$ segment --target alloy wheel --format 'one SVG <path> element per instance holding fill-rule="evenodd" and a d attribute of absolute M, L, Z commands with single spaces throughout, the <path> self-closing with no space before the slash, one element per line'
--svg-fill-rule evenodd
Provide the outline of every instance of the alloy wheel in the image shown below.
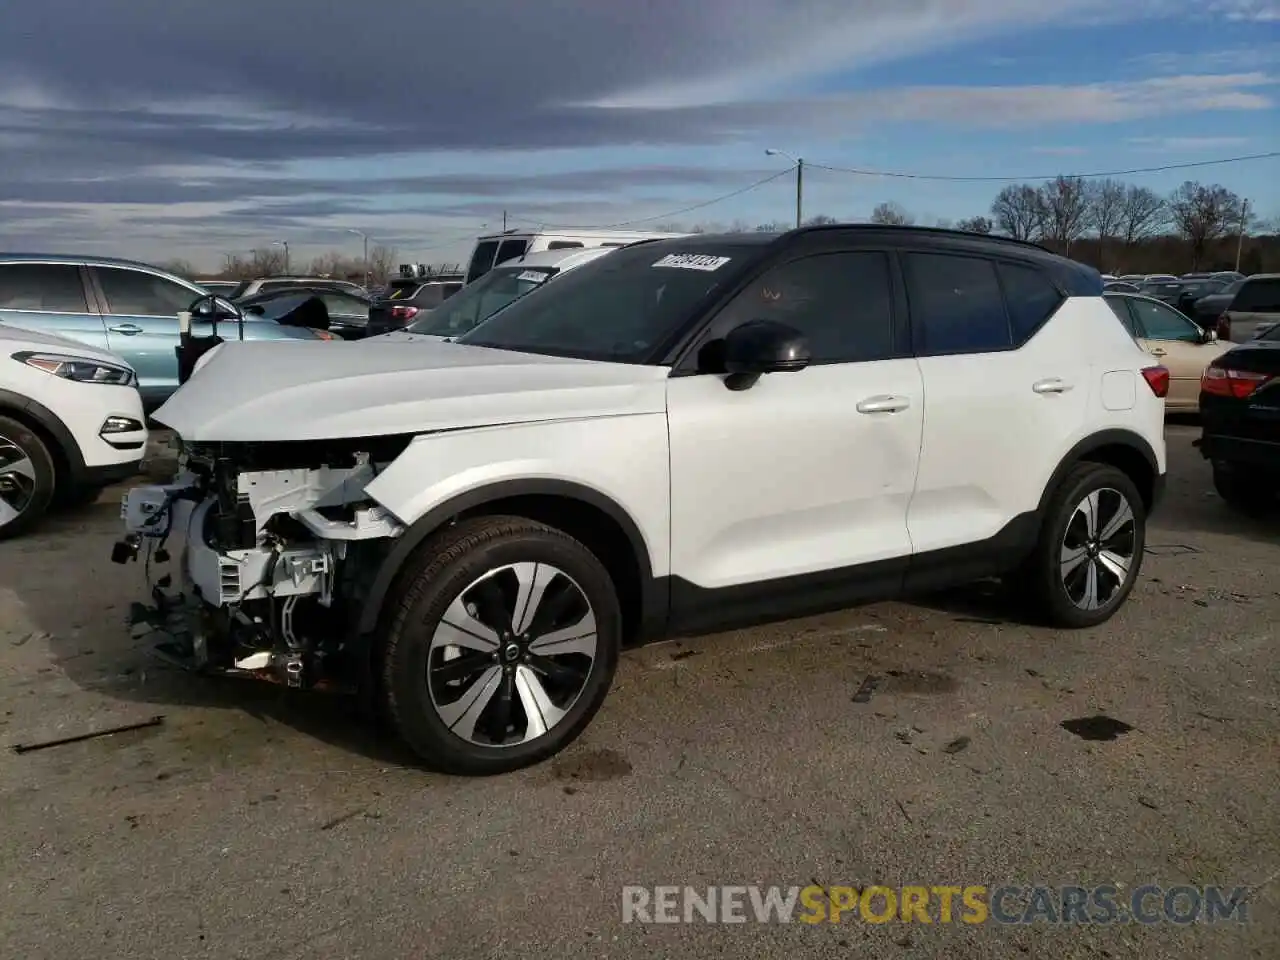
<path fill-rule="evenodd" d="M 548 733 L 566 717 L 583 691 L 596 659 L 598 639 L 594 610 L 581 587 L 563 571 L 548 563 L 524 562 L 495 567 L 471 583 L 454 598 L 436 626 L 428 654 L 426 679 L 433 708 L 452 733 L 474 745 L 488 747 L 511 747 L 527 743 Z"/>
<path fill-rule="evenodd" d="M 1114 488 L 1100 488 L 1092 491 L 1078 504 L 1068 520 L 1061 545 L 1060 574 L 1063 587 L 1070 602 L 1081 610 L 1094 611 L 1106 607 L 1118 596 L 1127 581 L 1135 559 L 1137 536 L 1136 515 L 1126 496 Z"/>
<path fill-rule="evenodd" d="M 6 437 L 0 435 L 0 527 L 4 527 L 21 517 L 35 498 L 37 481 L 34 463 L 21 447 Z"/>

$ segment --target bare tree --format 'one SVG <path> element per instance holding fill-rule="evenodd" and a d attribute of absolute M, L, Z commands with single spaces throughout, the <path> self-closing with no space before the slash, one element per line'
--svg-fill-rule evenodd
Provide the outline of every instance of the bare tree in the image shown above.
<path fill-rule="evenodd" d="M 1086 190 L 1087 208 L 1087 227 L 1097 234 L 1098 240 L 1100 267 L 1106 268 L 1107 240 L 1119 236 L 1124 220 L 1126 184 L 1113 179 L 1104 179 L 1089 183 Z"/>
<path fill-rule="evenodd" d="M 379 244 L 369 248 L 369 274 L 371 283 L 377 285 L 385 284 L 398 269 L 398 252 L 395 248 Z"/>
<path fill-rule="evenodd" d="M 1063 254 L 1068 254 L 1072 243 L 1079 239 L 1085 232 L 1089 210 L 1088 197 L 1085 181 L 1080 178 L 1060 176 L 1041 186 L 1040 193 L 1044 217 L 1044 236 L 1061 250 Z"/>
<path fill-rule="evenodd" d="M 1193 270 L 1198 268 L 1209 243 L 1217 239 L 1239 224 L 1242 202 L 1238 195 L 1219 185 L 1206 186 L 1196 182 L 1186 181 L 1170 196 L 1169 207 L 1173 226 L 1191 247 Z"/>
<path fill-rule="evenodd" d="M 914 223 L 914 218 L 903 208 L 899 204 L 891 202 L 884 202 L 877 205 L 872 212 L 870 221 L 875 224 L 899 226 L 910 225 Z"/>
<path fill-rule="evenodd" d="M 1125 190 L 1119 233 L 1126 249 L 1159 232 L 1168 222 L 1168 207 L 1166 201 L 1158 194 L 1148 188 L 1130 185 Z"/>
<path fill-rule="evenodd" d="M 814 226 L 833 225 L 840 222 L 837 218 L 823 214 L 819 214 L 804 221 L 804 226 Z"/>
<path fill-rule="evenodd" d="M 172 274 L 189 279 L 196 277 L 199 274 L 195 267 L 190 261 L 179 258 L 174 258 L 155 265 L 160 269 Z"/>
<path fill-rule="evenodd" d="M 1041 192 L 1029 184 L 1008 185 L 998 193 L 991 206 L 991 212 L 996 227 L 1002 232 L 1017 240 L 1033 240 L 1041 236 L 1045 222 L 1045 214 Z"/>
<path fill-rule="evenodd" d="M 958 230 L 978 234 L 990 234 L 994 226 L 992 220 L 981 215 L 961 220 L 954 226 Z"/>
<path fill-rule="evenodd" d="M 791 224 L 779 221 L 772 221 L 759 224 L 755 227 L 755 232 L 770 233 L 781 233 L 793 228 Z"/>

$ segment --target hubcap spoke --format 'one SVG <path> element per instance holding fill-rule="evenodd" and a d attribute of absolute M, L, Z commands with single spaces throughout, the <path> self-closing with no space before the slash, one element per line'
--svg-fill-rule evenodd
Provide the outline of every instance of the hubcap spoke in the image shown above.
<path fill-rule="evenodd" d="M 1064 545 L 1061 552 L 1061 574 L 1065 578 L 1078 569 L 1080 565 L 1086 561 L 1088 554 L 1086 547 L 1068 547 Z"/>
<path fill-rule="evenodd" d="M 1098 579 L 1098 565 L 1094 562 L 1089 562 L 1085 571 L 1085 578 L 1084 593 L 1080 604 L 1087 609 L 1095 609 L 1099 606 Z"/>
<path fill-rule="evenodd" d="M 556 656 L 568 654 L 581 654 L 593 657 L 596 649 L 597 631 L 593 614 L 589 610 L 579 622 L 566 628 L 548 633 L 532 641 L 529 646 L 530 652 L 543 656 Z"/>
<path fill-rule="evenodd" d="M 1096 538 L 1098 534 L 1099 514 L 1101 495 L 1101 491 L 1092 491 L 1085 499 L 1078 508 L 1084 517 L 1086 525 L 1086 531 L 1089 538 Z"/>
<path fill-rule="evenodd" d="M 500 639 L 497 632 L 470 614 L 462 596 L 458 596 L 446 611 L 438 626 L 432 641 L 432 648 L 447 646 L 456 646 L 482 652 L 491 652 L 497 649 Z"/>
<path fill-rule="evenodd" d="M 21 512 L 13 507 L 2 497 L 0 497 L 0 526 L 3 526 L 18 518 Z"/>
<path fill-rule="evenodd" d="M 518 635 L 525 634 L 534 620 L 542 604 L 545 592 L 560 571 L 548 564 L 530 563 L 519 563 L 512 566 L 519 585 L 512 620 L 512 632 Z"/>
<path fill-rule="evenodd" d="M 1097 562 L 1122 584 L 1128 576 L 1129 566 L 1129 559 L 1117 553 L 1104 550 L 1099 553 Z"/>
<path fill-rule="evenodd" d="M 503 673 L 500 667 L 492 667 L 487 670 L 453 702 L 444 706 L 437 706 L 438 714 L 444 722 L 455 734 L 466 739 L 473 739 L 476 725 L 481 715 L 494 697 L 502 683 Z"/>
<path fill-rule="evenodd" d="M 528 726 L 525 740 L 531 740 L 546 733 L 563 719 L 567 711 L 562 710 L 551 702 L 539 676 L 526 666 L 521 665 L 515 669 L 515 685 L 527 718 Z"/>
<path fill-rule="evenodd" d="M 1121 500 L 1120 504 L 1116 511 L 1103 527 L 1098 538 L 1104 544 L 1114 539 L 1133 523 L 1135 518 L 1132 509 L 1126 500 Z"/>

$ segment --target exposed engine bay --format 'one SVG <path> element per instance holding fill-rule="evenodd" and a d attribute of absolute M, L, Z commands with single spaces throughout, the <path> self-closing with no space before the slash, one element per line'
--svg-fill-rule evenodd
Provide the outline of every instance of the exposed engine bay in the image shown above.
<path fill-rule="evenodd" d="M 127 535 L 112 551 L 115 562 L 142 560 L 154 606 L 135 605 L 134 618 L 158 629 L 157 652 L 188 669 L 269 676 L 291 686 L 310 687 L 324 680 L 343 682 L 343 670 L 331 670 L 351 643 L 362 600 L 384 554 L 404 529 L 396 518 L 369 498 L 364 487 L 413 440 L 407 435 L 347 440 L 183 445 L 176 477 L 169 483 L 135 488 L 127 493 L 121 509 Z M 170 571 L 160 568 L 176 556 Z"/>

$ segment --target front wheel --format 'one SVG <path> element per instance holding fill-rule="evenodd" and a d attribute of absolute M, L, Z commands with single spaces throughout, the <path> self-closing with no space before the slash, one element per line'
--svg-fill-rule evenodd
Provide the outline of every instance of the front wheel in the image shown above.
<path fill-rule="evenodd" d="M 405 573 L 381 647 L 381 703 L 398 734 L 425 763 L 443 772 L 470 775 L 499 774 L 528 766 L 556 754 L 580 735 L 602 704 L 612 683 L 621 643 L 621 612 L 614 585 L 606 569 L 585 546 L 561 531 L 521 517 L 484 517 L 459 523 L 425 544 L 417 567 Z"/>
<path fill-rule="evenodd" d="M 1027 568 L 1025 581 L 1037 612 L 1053 626 L 1076 628 L 1095 626 L 1108 620 L 1126 599 L 1138 577 L 1145 547 L 1146 508 L 1134 483 L 1125 473 L 1109 465 L 1086 462 L 1074 468 L 1055 492 L 1046 515 L 1039 542 Z"/>
<path fill-rule="evenodd" d="M 25 425 L 8 417 L 0 416 L 0 540 L 16 536 L 31 528 L 46 513 L 55 491 L 55 477 L 52 457 L 42 440 Z"/>

